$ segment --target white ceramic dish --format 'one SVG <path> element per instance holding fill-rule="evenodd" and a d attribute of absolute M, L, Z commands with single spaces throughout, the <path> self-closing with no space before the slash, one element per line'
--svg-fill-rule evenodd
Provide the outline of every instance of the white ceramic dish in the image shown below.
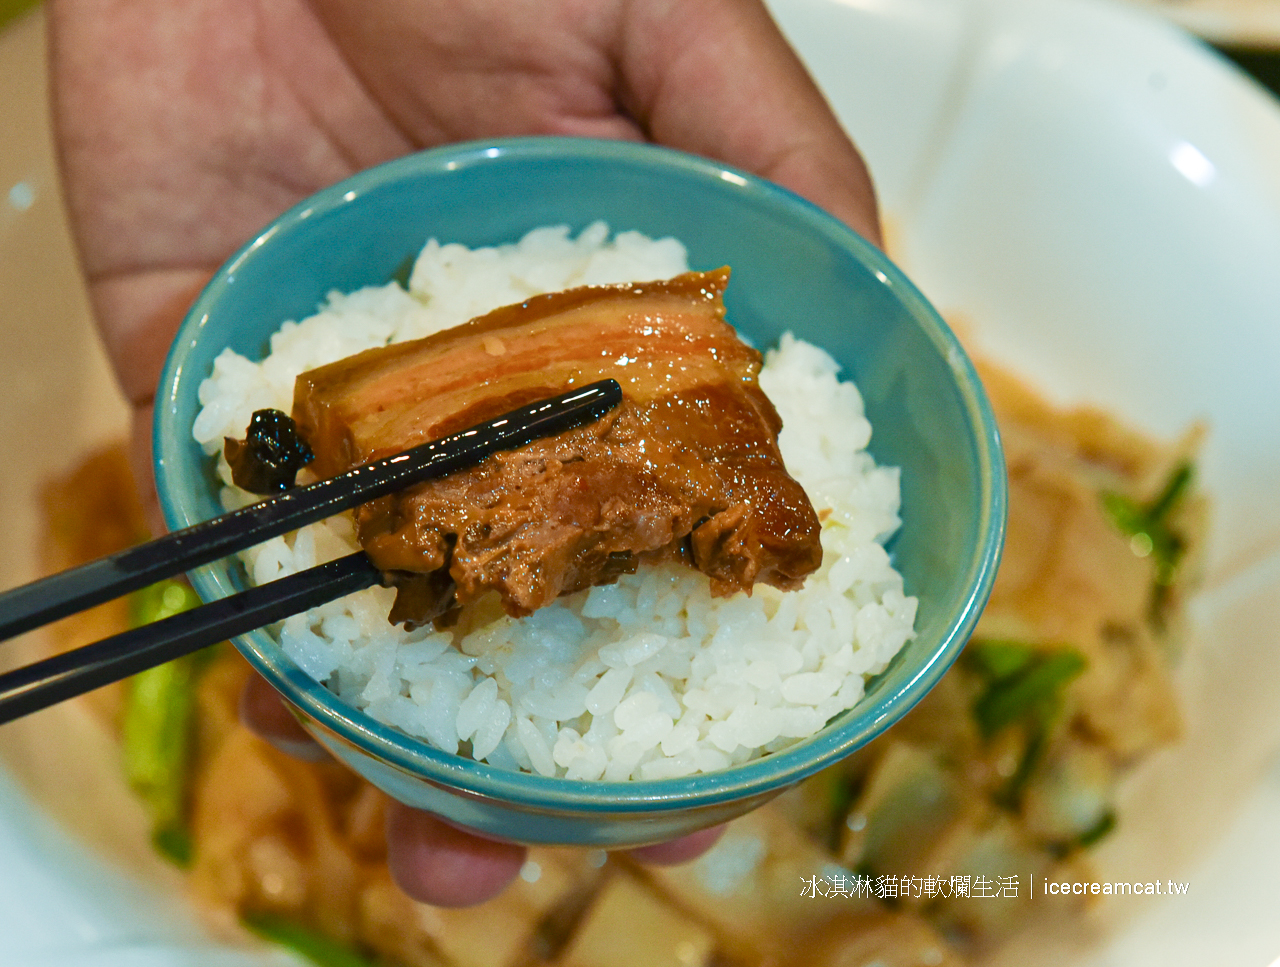
<path fill-rule="evenodd" d="M 1090 926 L 1127 921 L 1117 937 L 1099 949 L 1087 935 L 1032 938 L 1040 947 L 1011 962 L 1045 964 L 1074 958 L 1093 967 L 1206 964 L 1259 967 L 1279 958 L 1280 771 L 1272 766 L 1280 735 L 1280 500 L 1280 155 L 1280 107 L 1175 29 L 1119 5 L 1058 0 L 774 0 L 774 11 L 869 157 L 904 265 L 934 302 L 973 321 L 976 348 L 1007 361 L 1061 399 L 1099 401 L 1157 432 L 1170 433 L 1201 417 L 1213 426 L 1202 471 L 1218 502 L 1208 586 L 1195 607 L 1200 638 L 1185 669 L 1190 723 L 1188 741 L 1139 775 L 1127 794 L 1146 819 L 1103 849 L 1100 862 L 1113 879 L 1179 879 L 1189 883 L 1188 896 L 1103 912 Z M 43 119 L 38 25 L 28 21 L 0 39 L 0 390 L 4 546 L 31 548 L 34 527 L 29 488 L 69 457 L 31 454 L 31 419 L 59 419 L 82 445 L 120 430 L 123 420 L 88 329 L 56 201 Z M 211 946 L 156 893 L 87 851 L 32 809 L 11 775 L 50 781 L 60 772 L 22 759 L 21 722 L 0 733 L 0 750 L 14 762 L 0 787 L 0 964 L 238 967 L 277 959 Z M 6 586 L 29 576 L 34 553 L 3 563 Z M 56 334 L 65 352 L 51 360 L 32 330 Z"/>

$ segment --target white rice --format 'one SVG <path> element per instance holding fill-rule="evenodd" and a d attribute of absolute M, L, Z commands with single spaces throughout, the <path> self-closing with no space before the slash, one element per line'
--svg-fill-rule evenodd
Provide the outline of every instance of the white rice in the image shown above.
<path fill-rule="evenodd" d="M 490 602 L 477 603 L 455 629 L 406 632 L 386 619 L 395 591 L 375 587 L 286 620 L 277 631 L 284 651 L 308 673 L 372 717 L 449 752 L 460 752 L 499 766 L 576 779 L 659 779 L 718 769 L 776 751 L 816 731 L 862 698 L 865 678 L 881 671 L 912 634 L 917 601 L 908 596 L 882 544 L 900 525 L 897 469 L 877 467 L 864 449 L 872 434 L 856 387 L 837 379 L 838 366 L 824 351 L 787 335 L 768 355 L 759 381 L 785 421 L 780 443 L 786 463 L 822 516 L 823 565 L 797 592 L 784 593 L 760 584 L 753 594 L 714 599 L 704 574 L 676 564 L 645 568 L 612 584 L 569 595 L 523 619 L 510 619 Z M 612 238 L 600 222 L 573 239 L 565 227 L 536 229 L 517 244 L 476 250 L 430 241 L 415 264 L 407 292 L 395 283 L 331 296 L 315 316 L 282 324 L 261 364 L 225 350 L 202 386 L 194 436 L 213 455 L 227 436 L 242 437 L 254 409 L 290 409 L 294 380 L 300 372 L 374 346 L 426 335 L 538 293 L 577 285 L 670 277 L 688 269 L 681 244 L 623 232 Z M 260 584 L 350 553 L 356 546 L 351 518 L 343 515 L 253 548 L 243 556 L 251 581 Z M 219 461 L 228 509 L 257 499 L 232 486 L 225 461 Z"/>

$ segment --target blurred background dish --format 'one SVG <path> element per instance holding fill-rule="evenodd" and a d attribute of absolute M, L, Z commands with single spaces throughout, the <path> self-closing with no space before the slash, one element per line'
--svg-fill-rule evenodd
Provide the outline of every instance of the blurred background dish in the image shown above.
<path fill-rule="evenodd" d="M 1273 495 L 1280 464 L 1280 334 L 1274 308 L 1280 300 L 1280 114 L 1274 100 L 1184 34 L 1130 7 L 1061 0 L 889 0 L 883 3 L 777 0 L 773 8 L 871 161 L 900 262 L 940 308 L 968 318 L 976 348 L 1011 364 L 1058 399 L 1098 401 L 1157 433 L 1171 434 L 1198 417 L 1210 422 L 1202 479 L 1217 501 L 1210 571 L 1194 612 L 1202 646 L 1189 652 L 1188 741 L 1138 776 L 1128 796 L 1150 819 L 1105 859 L 1122 878 L 1173 877 L 1190 882 L 1189 896 L 1145 905 L 1110 947 L 1088 954 L 1090 965 L 1269 964 L 1280 954 L 1274 871 L 1280 863 L 1280 720 L 1274 697 L 1280 688 L 1280 504 Z M 126 419 L 91 333 L 58 202 L 44 117 L 41 24 L 26 19 L 0 40 L 0 357 L 4 365 L 3 488 L 6 587 L 36 572 L 34 487 L 77 460 L 75 449 L 123 432 Z M 9 772 L 0 783 L 0 924 L 6 961 L 31 963 L 97 962 L 93 951 L 149 944 L 156 965 L 215 962 L 193 926 L 175 926 L 157 905 L 164 891 L 117 872 L 118 851 L 100 859 L 31 807 L 23 786 L 75 786 L 63 818 L 102 843 L 133 823 L 145 843 L 141 817 L 106 807 L 113 778 L 23 756 L 29 733 L 9 725 L 0 737 Z M 33 717 L 27 728 L 79 728 L 89 762 L 96 738 L 69 710 Z M 47 444 L 50 425 L 59 426 L 59 446 Z"/>

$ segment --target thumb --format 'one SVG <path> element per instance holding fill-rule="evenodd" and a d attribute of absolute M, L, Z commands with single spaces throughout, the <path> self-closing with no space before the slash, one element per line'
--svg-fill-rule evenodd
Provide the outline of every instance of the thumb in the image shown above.
<path fill-rule="evenodd" d="M 629 4 L 619 39 L 624 103 L 652 140 L 680 149 L 718 159 L 771 179 L 821 206 L 877 245 L 882 244 L 877 206 L 869 170 L 808 73 L 760 1 L 710 0 L 697 4 L 663 3 L 638 0 Z"/>

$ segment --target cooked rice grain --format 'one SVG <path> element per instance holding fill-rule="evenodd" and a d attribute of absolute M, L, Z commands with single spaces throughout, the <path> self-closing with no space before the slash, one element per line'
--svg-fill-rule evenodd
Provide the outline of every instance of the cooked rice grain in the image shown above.
<path fill-rule="evenodd" d="M 523 619 L 511 619 L 489 598 L 473 603 L 455 629 L 405 631 L 385 620 L 395 591 L 375 587 L 286 620 L 277 630 L 281 646 L 304 671 L 374 718 L 446 751 L 467 754 L 495 765 L 575 779 L 660 779 L 720 769 L 782 748 L 816 731 L 862 698 L 865 678 L 880 672 L 912 634 L 917 601 L 907 595 L 882 543 L 899 527 L 898 471 L 877 466 L 864 449 L 872 435 L 856 386 L 837 380 L 838 365 L 821 349 L 786 335 L 768 357 L 759 381 L 785 421 L 780 444 L 785 461 L 822 515 L 823 564 L 800 591 L 786 593 L 761 585 L 750 595 L 712 598 L 705 575 L 676 563 L 649 567 L 610 584 L 567 596 Z M 202 408 L 192 432 L 212 456 L 226 436 L 241 437 L 255 408 L 289 409 L 297 374 L 373 346 L 426 335 L 538 293 L 587 284 L 670 277 L 688 269 L 684 249 L 674 239 L 652 240 L 630 231 L 611 238 L 601 222 L 573 238 L 566 227 L 536 229 L 514 245 L 475 249 L 429 242 L 415 264 L 407 292 L 394 283 L 331 296 L 315 316 L 282 325 L 260 364 L 225 350 L 199 391 Z M 257 585 L 351 552 L 357 546 L 350 516 L 328 520 L 245 552 L 246 571 Z M 225 461 L 218 461 L 228 509 L 256 499 L 232 486 Z"/>

